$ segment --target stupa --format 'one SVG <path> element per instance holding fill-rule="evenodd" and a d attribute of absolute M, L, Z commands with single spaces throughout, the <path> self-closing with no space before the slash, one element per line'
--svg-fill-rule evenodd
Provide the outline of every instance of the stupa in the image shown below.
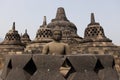
<path fill-rule="evenodd" d="M 15 28 L 15 23 L 14 21 L 11 31 L 10 29 L 8 33 L 6 33 L 5 38 L 0 44 L 0 53 L 1 51 L 0 58 L 4 59 L 3 58 L 3 55 L 8 54 L 25 54 L 25 53 L 29 54 L 24 56 L 32 55 L 29 53 L 36 54 L 41 54 L 42 52 L 43 46 L 47 43 L 51 42 L 52 40 L 52 30 L 57 28 L 56 27 L 56 25 L 58 29 L 62 30 L 62 39 L 61 41 L 65 43 L 68 43 L 70 47 L 72 52 L 71 53 L 75 55 L 75 57 L 79 55 L 82 56 L 83 54 L 87 55 L 89 54 L 95 56 L 93 55 L 107 55 L 109 54 L 114 56 L 115 62 L 115 66 L 118 72 L 120 73 L 120 47 L 111 42 L 113 41 L 112 40 L 106 37 L 103 27 L 98 23 L 96 22 L 94 17 L 94 13 L 91 13 L 91 20 L 90 25 L 89 23 L 86 29 L 85 28 L 84 36 L 83 38 L 78 35 L 77 32 L 77 28 L 75 24 L 71 22 L 70 21 L 66 16 L 65 11 L 63 7 L 59 7 L 57 10 L 56 16 L 55 18 L 51 20 L 51 22 L 47 24 L 46 17 L 47 16 L 44 16 L 43 23 L 39 28 L 36 33 L 35 39 L 33 40 L 31 40 L 29 35 L 28 34 L 26 29 L 24 34 L 20 36 L 18 32 Z M 30 56 L 30 60 L 27 65 L 34 63 L 31 57 Z M 94 64 L 99 66 L 99 61 L 98 59 L 98 63 L 94 62 L 96 63 Z M 25 70 L 27 70 L 26 67 L 25 65 Z M 70 59 L 64 59 L 66 60 L 64 61 L 68 60 Z M 85 61 L 87 59 L 86 57 Z M 97 56 L 95 57 L 98 58 Z M 33 55 L 32 57 L 34 57 Z M 69 56 L 67 57 L 69 58 Z M 74 67 L 73 65 L 72 67 Z M 74 63 L 73 64 L 74 66 Z M 9 66 L 8 67 L 9 69 Z M 28 69 L 28 66 L 27 67 Z"/>
<path fill-rule="evenodd" d="M 79 43 L 79 50 L 81 53 L 94 54 L 116 54 L 120 52 L 119 47 L 113 44 L 112 41 L 113 40 L 111 40 L 105 36 L 104 30 L 100 24 L 96 22 L 95 23 L 94 13 L 91 13 L 91 20 L 90 25 L 89 23 L 86 29 L 85 29 L 83 41 L 80 45 Z"/>
<path fill-rule="evenodd" d="M 44 16 L 43 24 L 41 25 L 36 34 L 36 36 L 34 40 L 29 43 L 26 47 L 25 51 L 35 53 L 37 52 L 40 53 L 42 52 L 43 46 L 45 44 L 52 41 L 51 36 L 52 36 L 52 32 L 50 28 L 47 27 L 46 16 Z"/>
<path fill-rule="evenodd" d="M 67 43 L 69 44 L 72 50 L 74 50 L 77 46 L 82 40 L 82 36 L 81 38 L 77 33 L 77 28 L 74 23 L 71 22 L 67 19 L 66 14 L 64 8 L 60 7 L 57 9 L 57 10 L 55 19 L 52 19 L 50 23 L 46 26 L 49 26 L 47 27 L 53 29 L 59 26 L 59 28 L 62 32 L 62 42 Z"/>
<path fill-rule="evenodd" d="M 29 42 L 30 44 L 31 40 L 27 32 L 27 29 L 26 29 L 24 34 L 22 35 L 21 36 L 21 42 L 26 46 Z"/>
<path fill-rule="evenodd" d="M 23 52 L 24 51 L 24 47 L 21 41 L 21 40 L 20 36 L 18 32 L 15 28 L 15 22 L 13 22 L 13 25 L 11 31 L 10 29 L 8 33 L 6 33 L 3 43 L 2 41 L 0 44 L 0 52 L 4 54 L 6 53 L 15 52 Z"/>

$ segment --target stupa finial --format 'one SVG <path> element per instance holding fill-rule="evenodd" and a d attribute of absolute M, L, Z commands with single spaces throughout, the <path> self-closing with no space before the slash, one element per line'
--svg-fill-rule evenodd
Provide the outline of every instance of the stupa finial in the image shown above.
<path fill-rule="evenodd" d="M 15 30 L 15 22 L 13 22 L 12 30 L 16 31 Z"/>
<path fill-rule="evenodd" d="M 66 16 L 64 8 L 60 7 L 57 9 L 56 18 L 58 20 L 68 20 Z"/>
<path fill-rule="evenodd" d="M 47 25 L 46 16 L 44 16 L 43 21 L 43 25 Z"/>
<path fill-rule="evenodd" d="M 91 23 L 95 23 L 94 13 L 91 13 Z"/>
<path fill-rule="evenodd" d="M 27 29 L 25 29 L 25 33 L 27 33 Z"/>
<path fill-rule="evenodd" d="M 94 13 L 91 13 L 91 21 L 88 25 L 88 26 L 91 25 L 100 25 L 98 24 L 100 23 L 96 22 L 95 21 Z"/>

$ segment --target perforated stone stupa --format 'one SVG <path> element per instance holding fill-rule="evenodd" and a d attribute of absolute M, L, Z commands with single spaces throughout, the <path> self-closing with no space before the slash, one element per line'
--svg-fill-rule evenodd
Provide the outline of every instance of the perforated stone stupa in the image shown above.
<path fill-rule="evenodd" d="M 21 42 L 26 46 L 30 41 L 31 43 L 31 40 L 27 32 L 27 29 L 26 29 L 24 34 L 22 35 L 21 36 Z"/>
<path fill-rule="evenodd" d="M 95 14 L 91 13 L 91 20 L 90 25 L 89 23 L 86 29 L 85 29 L 83 41 L 80 45 L 79 43 L 79 49 L 82 53 L 86 53 L 89 54 L 87 53 L 92 54 L 116 54 L 120 52 L 119 47 L 118 47 L 112 43 L 112 40 L 111 40 L 105 36 L 104 30 L 100 24 L 96 22 L 95 21 L 94 15 Z"/>
<path fill-rule="evenodd" d="M 11 31 L 10 29 L 8 33 L 6 33 L 4 41 L 0 43 L 0 52 L 4 54 L 6 51 L 6 53 L 13 52 L 23 52 L 24 51 L 24 47 L 21 41 L 21 38 L 17 30 L 15 30 L 15 23 L 14 21 Z"/>
<path fill-rule="evenodd" d="M 52 41 L 52 30 L 56 28 L 56 25 L 62 32 L 62 42 L 70 44 L 69 45 L 71 50 L 71 54 L 77 55 L 88 54 L 109 54 L 114 55 L 115 61 L 115 66 L 118 72 L 120 73 L 120 47 L 114 44 L 111 39 L 107 38 L 107 36 L 106 36 L 103 28 L 99 23 L 95 21 L 94 15 L 95 14 L 91 13 L 91 21 L 85 29 L 84 33 L 84 37 L 83 38 L 78 35 L 77 32 L 77 28 L 75 24 L 71 22 L 70 21 L 67 17 L 64 8 L 60 7 L 57 10 L 55 18 L 51 20 L 51 22 L 47 24 L 46 16 L 44 16 L 43 23 L 39 28 L 36 33 L 35 38 L 36 39 L 31 40 L 29 35 L 26 30 L 24 34 L 20 36 L 18 32 L 15 28 L 15 22 L 14 22 L 11 30 L 9 30 L 8 34 L 7 32 L 3 41 L 3 42 L 0 43 L 0 58 L 4 58 L 2 56 L 5 54 L 15 54 L 19 53 L 22 54 L 27 53 L 27 54 L 31 53 L 34 54 L 38 53 L 41 54 L 42 50 L 44 45 Z"/>
<path fill-rule="evenodd" d="M 32 42 L 31 40 L 31 44 L 30 42 L 26 47 L 25 51 L 29 52 L 33 52 L 33 53 L 37 52 L 41 53 L 42 51 L 43 45 L 47 43 L 52 41 L 52 37 L 51 39 L 52 35 L 52 30 L 51 29 L 47 27 L 46 16 L 44 16 L 43 24 L 41 25 L 36 34 L 36 36 L 34 40 Z"/>

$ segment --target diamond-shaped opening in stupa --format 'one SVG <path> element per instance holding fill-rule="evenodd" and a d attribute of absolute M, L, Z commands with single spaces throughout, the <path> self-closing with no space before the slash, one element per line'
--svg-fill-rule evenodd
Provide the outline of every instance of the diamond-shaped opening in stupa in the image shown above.
<path fill-rule="evenodd" d="M 63 75 L 65 79 L 67 79 L 71 73 L 76 72 L 74 68 L 68 59 L 66 58 L 64 62 L 60 68 L 61 69 L 59 69 L 61 74 Z"/>
<path fill-rule="evenodd" d="M 99 59 L 98 59 L 95 66 L 94 70 L 97 74 L 99 71 L 99 70 L 104 69 L 104 67 L 100 61 Z"/>
<path fill-rule="evenodd" d="M 115 64 L 115 63 L 114 59 L 112 63 L 112 68 L 114 68 Z"/>
<path fill-rule="evenodd" d="M 10 60 L 7 67 L 10 69 L 12 69 L 12 61 Z"/>
<path fill-rule="evenodd" d="M 33 58 L 31 58 L 28 63 L 27 63 L 23 69 L 31 75 L 33 75 L 36 71 L 37 70 L 36 65 L 35 65 L 33 60 L 31 59 Z"/>

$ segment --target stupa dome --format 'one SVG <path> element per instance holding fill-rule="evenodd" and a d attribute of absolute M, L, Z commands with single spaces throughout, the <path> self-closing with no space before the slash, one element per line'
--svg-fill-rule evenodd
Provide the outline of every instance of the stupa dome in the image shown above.
<path fill-rule="evenodd" d="M 31 41 L 31 40 L 27 32 L 27 29 L 26 29 L 24 34 L 22 35 L 21 36 L 21 42 L 25 44 Z"/>
<path fill-rule="evenodd" d="M 20 35 L 19 35 L 17 30 L 15 30 L 15 23 L 14 21 L 11 31 L 10 29 L 8 33 L 6 33 L 4 41 L 3 40 L 2 44 L 21 44 L 21 40 Z"/>
<path fill-rule="evenodd" d="M 33 41 L 37 42 L 35 41 L 40 42 L 50 42 L 51 40 L 52 33 L 51 29 L 47 27 L 46 16 L 44 16 L 43 24 L 41 25 L 36 34 L 35 40 Z"/>
<path fill-rule="evenodd" d="M 77 33 L 77 29 L 75 25 L 76 24 L 74 24 L 67 19 L 64 8 L 60 7 L 57 9 L 57 11 L 55 19 L 52 19 L 50 23 L 49 23 L 47 27 L 52 29 L 56 29 L 54 28 L 59 27 L 60 30 L 62 30 L 62 41 L 66 43 L 66 42 L 69 43 L 68 39 L 69 41 L 71 38 L 76 39 L 77 42 L 80 42 L 82 38 L 83 37 L 79 37 Z"/>
<path fill-rule="evenodd" d="M 91 42 L 91 41 L 104 42 L 111 42 L 111 40 L 106 37 L 104 33 L 104 29 L 101 27 L 99 23 L 95 22 L 94 15 L 95 14 L 91 13 L 91 23 L 87 25 L 89 26 L 85 29 L 84 38 L 85 43 L 86 41 Z"/>

